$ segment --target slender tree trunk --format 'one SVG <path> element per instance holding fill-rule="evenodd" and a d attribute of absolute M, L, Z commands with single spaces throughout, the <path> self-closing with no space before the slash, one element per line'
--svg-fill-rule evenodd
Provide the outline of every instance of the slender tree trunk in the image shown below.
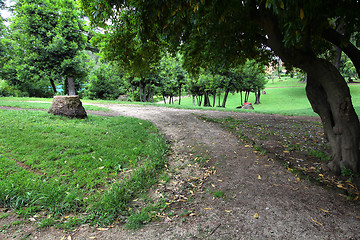
<path fill-rule="evenodd" d="M 56 92 L 57 94 L 57 90 L 53 79 L 50 79 L 50 81 L 52 88 L 55 94 Z"/>
<path fill-rule="evenodd" d="M 195 106 L 195 97 L 196 96 L 192 95 L 193 101 L 192 101 L 194 108 Z"/>
<path fill-rule="evenodd" d="M 134 86 L 131 84 L 132 98 L 132 102 L 134 102 Z"/>
<path fill-rule="evenodd" d="M 229 93 L 229 89 L 226 89 L 225 93 L 221 107 L 224 107 L 225 109 L 227 98 Z"/>
<path fill-rule="evenodd" d="M 202 95 L 198 96 L 197 95 L 198 101 L 198 106 L 201 106 L 202 102 Z"/>
<path fill-rule="evenodd" d="M 143 88 L 143 102 L 144 102 L 148 101 L 146 99 L 146 89 L 147 85 L 145 84 Z"/>
<path fill-rule="evenodd" d="M 221 102 L 220 104 L 221 98 L 221 94 L 219 92 L 218 97 L 218 105 L 220 108 L 221 104 L 220 106 Z"/>
<path fill-rule="evenodd" d="M 182 93 L 181 89 L 181 85 L 180 84 L 179 91 L 179 97 L 178 102 L 180 106 L 181 103 L 181 93 Z"/>
<path fill-rule="evenodd" d="M 255 103 L 253 104 L 260 104 L 260 94 L 261 94 L 260 90 L 256 90 L 255 92 L 254 90 L 255 96 Z"/>
<path fill-rule="evenodd" d="M 216 101 L 216 92 L 213 92 L 213 102 L 212 106 L 215 107 Z"/>
<path fill-rule="evenodd" d="M 339 70 L 340 69 L 341 57 L 342 51 L 339 47 L 335 46 L 334 47 L 334 53 L 333 62 L 332 62 L 333 64 L 336 68 L 337 69 Z"/>
<path fill-rule="evenodd" d="M 204 105 L 202 106 L 207 107 L 211 107 L 211 105 L 209 97 L 209 93 L 206 91 L 204 95 Z"/>
<path fill-rule="evenodd" d="M 240 107 L 241 106 L 243 105 L 243 98 L 242 91 L 240 91 L 241 103 Z"/>
<path fill-rule="evenodd" d="M 73 77 L 67 77 L 68 84 L 68 88 L 69 96 L 76 95 L 75 89 L 75 85 Z"/>
<path fill-rule="evenodd" d="M 166 98 L 164 94 L 163 96 L 164 104 L 166 104 Z"/>
<path fill-rule="evenodd" d="M 142 85 L 143 84 L 139 83 L 139 91 L 138 89 L 139 95 L 139 101 L 142 102 Z"/>

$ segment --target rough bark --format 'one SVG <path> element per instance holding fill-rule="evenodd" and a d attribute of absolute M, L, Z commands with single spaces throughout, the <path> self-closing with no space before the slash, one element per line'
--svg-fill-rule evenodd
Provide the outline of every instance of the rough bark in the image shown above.
<path fill-rule="evenodd" d="M 258 22 L 268 37 L 266 43 L 278 56 L 286 62 L 302 69 L 308 74 L 306 92 L 313 109 L 321 117 L 325 133 L 327 135 L 332 151 L 332 159 L 328 166 L 333 172 L 339 174 L 344 167 L 358 173 L 360 172 L 359 161 L 360 161 L 359 140 L 360 134 L 359 119 L 352 105 L 350 92 L 345 80 L 334 66 L 329 62 L 323 59 L 317 58 L 312 52 L 311 43 L 309 40 L 301 50 L 294 47 L 288 47 L 284 46 L 283 37 L 276 18 L 270 11 L 263 11 L 258 17 Z"/>
<path fill-rule="evenodd" d="M 314 62 L 313 69 L 308 70 L 308 80 L 306 88 L 307 95 L 313 109 L 321 118 L 324 129 L 332 149 L 332 161 L 327 165 L 335 174 L 340 174 L 342 169 L 347 168 L 359 173 L 360 169 L 359 162 L 360 151 L 359 153 L 360 135 L 360 130 L 358 117 L 352 105 L 350 92 L 343 77 L 339 73 L 330 63 L 320 59 Z"/>
<path fill-rule="evenodd" d="M 75 86 L 75 85 L 73 77 L 67 77 L 68 84 L 68 88 L 69 96 L 73 96 L 76 95 Z"/>
<path fill-rule="evenodd" d="M 79 96 L 75 95 L 73 96 L 54 96 L 52 104 L 48 112 L 51 113 L 55 115 L 60 115 L 65 116 L 71 118 L 78 118 L 83 119 L 87 117 L 87 114 L 80 100 Z"/>

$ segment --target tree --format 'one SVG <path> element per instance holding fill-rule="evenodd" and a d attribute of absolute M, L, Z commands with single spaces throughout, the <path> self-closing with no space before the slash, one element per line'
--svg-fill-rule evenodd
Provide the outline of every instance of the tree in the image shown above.
<path fill-rule="evenodd" d="M 61 81 L 70 80 L 70 86 L 80 86 L 80 80 L 86 76 L 86 69 L 84 63 L 84 56 L 81 51 L 84 49 L 86 38 L 83 33 L 83 21 L 79 19 L 81 15 L 74 2 L 70 0 L 18 0 L 14 8 L 14 17 L 11 21 L 10 29 L 10 33 L 6 41 L 11 42 L 11 49 L 8 49 L 8 53 L 9 61 L 4 65 L 3 77 L 9 81 L 12 85 L 16 85 L 23 91 L 28 92 L 30 96 L 48 96 L 52 95 L 52 91 L 56 93 L 56 85 Z M 75 94 L 74 89 L 72 89 L 71 93 Z M 78 79 L 75 83 L 71 80 Z"/>
<path fill-rule="evenodd" d="M 129 87 L 127 83 L 124 79 L 124 74 L 116 70 L 115 67 L 110 64 L 102 64 L 100 67 L 94 70 L 90 78 L 90 82 L 87 84 L 86 89 L 83 96 L 93 99 L 102 99 L 113 100 L 117 99 L 120 95 L 125 94 Z"/>
<path fill-rule="evenodd" d="M 251 0 L 239 1 L 235 0 L 191 1 L 184 0 L 174 1 L 157 0 L 149 1 L 136 0 L 122 1 L 99 0 L 95 2 L 88 0 L 81 0 L 83 8 L 92 21 L 97 23 L 106 21 L 125 9 L 133 9 L 134 17 L 139 20 L 138 30 L 142 42 L 156 42 L 164 39 L 173 46 L 180 46 L 184 53 L 185 66 L 189 69 L 210 65 L 214 68 L 224 68 L 244 62 L 247 57 L 259 61 L 267 61 L 272 54 L 279 56 L 286 64 L 300 68 L 308 74 L 306 92 L 313 109 L 321 117 L 325 132 L 332 148 L 332 160 L 327 166 L 336 173 L 340 173 L 341 169 L 351 169 L 355 172 L 360 172 L 360 153 L 359 148 L 360 134 L 359 119 L 352 105 L 350 92 L 345 80 L 330 60 L 323 57 L 335 46 L 339 47 L 352 61 L 358 73 L 360 72 L 360 50 L 350 42 L 350 38 L 355 35 L 358 40 L 360 27 L 358 12 L 360 1 L 334 0 L 327 1 L 323 0 L 315 1 Z M 336 31 L 339 21 L 344 23 L 345 35 Z"/>
<path fill-rule="evenodd" d="M 265 79 L 265 72 L 264 65 L 257 63 L 253 60 L 247 60 L 244 64 L 240 66 L 233 70 L 237 73 L 240 74 L 241 81 L 237 81 L 237 91 L 239 91 L 241 95 L 242 96 L 242 92 L 245 91 L 245 102 L 248 102 L 248 99 L 250 92 L 254 92 L 255 96 L 255 103 L 253 104 L 260 104 L 260 93 L 265 87 L 266 82 Z M 241 98 L 241 106 L 242 104 L 242 97 Z"/>

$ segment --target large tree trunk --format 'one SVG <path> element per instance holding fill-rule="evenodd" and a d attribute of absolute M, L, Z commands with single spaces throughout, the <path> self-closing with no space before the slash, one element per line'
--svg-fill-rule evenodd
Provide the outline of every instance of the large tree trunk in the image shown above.
<path fill-rule="evenodd" d="M 328 137 L 332 152 L 332 159 L 328 166 L 335 173 L 339 174 L 345 167 L 359 174 L 360 170 L 359 164 L 360 160 L 359 142 L 360 134 L 359 119 L 352 105 L 350 92 L 345 80 L 333 64 L 323 59 L 316 58 L 313 54 L 310 41 L 306 42 L 306 48 L 299 50 L 294 47 L 288 48 L 284 45 L 283 36 L 281 31 L 278 26 L 277 19 L 273 15 L 271 11 L 266 11 L 258 17 L 257 15 L 258 22 L 264 30 L 268 37 L 265 41 L 268 46 L 280 57 L 285 61 L 304 70 L 308 75 L 306 90 L 308 98 L 314 111 L 321 117 L 325 133 Z"/>
<path fill-rule="evenodd" d="M 360 130 L 358 117 L 352 105 L 350 92 L 345 80 L 335 68 L 336 67 L 324 60 L 318 59 L 312 63 L 312 67 L 308 69 L 308 79 L 306 88 L 306 92 L 313 109 L 321 118 L 324 129 L 332 149 L 332 161 L 327 165 L 335 174 L 340 174 L 342 169 L 346 168 L 356 172 L 360 172 L 359 156 Z"/>

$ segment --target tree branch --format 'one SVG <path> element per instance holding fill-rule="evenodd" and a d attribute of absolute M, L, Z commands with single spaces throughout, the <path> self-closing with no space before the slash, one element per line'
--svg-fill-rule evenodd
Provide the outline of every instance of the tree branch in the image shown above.
<path fill-rule="evenodd" d="M 333 29 L 327 29 L 322 35 L 324 39 L 325 39 L 333 44 L 337 46 L 350 58 L 354 65 L 358 76 L 360 76 L 360 50 L 349 41 L 346 37 L 335 30 Z"/>

